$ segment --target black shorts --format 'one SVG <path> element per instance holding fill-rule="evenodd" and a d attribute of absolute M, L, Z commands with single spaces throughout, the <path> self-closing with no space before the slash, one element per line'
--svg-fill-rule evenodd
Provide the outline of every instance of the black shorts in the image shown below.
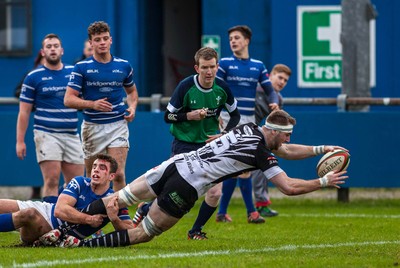
<path fill-rule="evenodd" d="M 189 212 L 194 205 L 198 198 L 197 190 L 193 187 L 182 178 L 176 168 L 175 164 L 171 163 L 164 171 L 160 179 L 155 183 L 151 185 L 153 190 L 157 196 L 157 201 L 160 208 L 170 215 L 177 218 L 182 218 L 185 214 Z"/>

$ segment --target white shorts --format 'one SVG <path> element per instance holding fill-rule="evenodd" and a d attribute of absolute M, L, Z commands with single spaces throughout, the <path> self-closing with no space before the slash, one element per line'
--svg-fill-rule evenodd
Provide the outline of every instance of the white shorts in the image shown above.
<path fill-rule="evenodd" d="M 238 125 L 240 125 L 252 122 L 253 123 L 255 123 L 255 115 L 250 115 L 252 116 L 246 115 L 241 115 L 240 121 L 239 121 Z M 222 124 L 224 130 L 230 118 L 230 116 L 228 112 L 222 111 L 220 114 L 221 120 L 222 118 Z"/>
<path fill-rule="evenodd" d="M 117 147 L 122 148 L 124 147 L 129 148 L 129 131 L 126 119 L 115 122 L 106 124 L 99 124 L 83 121 L 82 124 L 81 129 L 82 145 L 84 154 L 86 160 L 93 157 L 100 153 L 106 153 L 108 148 L 113 148 Z"/>
<path fill-rule="evenodd" d="M 73 164 L 84 164 L 83 154 L 81 142 L 78 134 L 74 135 L 61 133 L 51 133 L 39 130 L 34 130 L 34 138 L 36 150 L 37 162 L 39 163 L 47 160 L 62 161 Z"/>
<path fill-rule="evenodd" d="M 52 209 L 54 204 L 49 203 L 40 201 L 33 201 L 27 200 L 29 201 L 23 201 L 17 200 L 17 204 L 18 204 L 20 210 L 30 208 L 35 208 L 43 217 L 51 227 L 53 229 L 57 227 L 59 226 L 53 226 L 51 219 L 52 215 Z"/>

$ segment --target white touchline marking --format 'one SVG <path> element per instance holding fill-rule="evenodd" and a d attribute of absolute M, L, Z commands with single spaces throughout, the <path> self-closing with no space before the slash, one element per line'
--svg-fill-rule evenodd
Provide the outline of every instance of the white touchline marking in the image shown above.
<path fill-rule="evenodd" d="M 134 260 L 143 259 L 147 260 L 152 259 L 166 258 L 164 259 L 187 257 L 200 257 L 214 255 L 226 255 L 230 254 L 253 253 L 267 252 L 286 251 L 292 251 L 300 249 L 308 249 L 331 248 L 377 245 L 400 244 L 400 240 L 396 240 L 392 241 L 377 241 L 355 242 L 331 244 L 288 245 L 281 246 L 273 248 L 274 247 L 266 247 L 258 249 L 236 249 L 232 250 L 210 251 L 173 253 L 152 255 L 119 256 L 117 257 L 91 258 L 75 260 L 64 260 L 44 261 L 40 261 L 32 263 L 15 263 L 11 266 L 16 268 L 21 267 L 38 267 L 66 265 L 75 265 L 93 263 L 117 261 L 126 260 L 130 261 Z"/>
<path fill-rule="evenodd" d="M 391 218 L 395 219 L 399 219 L 400 215 L 383 215 L 359 214 L 355 214 L 335 213 L 315 214 L 298 213 L 292 214 L 285 214 L 281 213 L 283 214 L 279 214 L 279 216 L 286 217 L 318 217 L 337 218 L 386 218 L 390 219 Z"/>

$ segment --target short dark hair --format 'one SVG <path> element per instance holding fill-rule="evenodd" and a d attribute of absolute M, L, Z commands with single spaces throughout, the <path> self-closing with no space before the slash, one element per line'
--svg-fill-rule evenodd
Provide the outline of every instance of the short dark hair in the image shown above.
<path fill-rule="evenodd" d="M 118 164 L 116 160 L 111 156 L 106 154 L 98 154 L 97 156 L 96 154 L 96 159 L 104 160 L 105 161 L 109 163 L 110 163 L 110 173 L 116 173 L 116 172 L 118 169 Z"/>
<path fill-rule="evenodd" d="M 110 34 L 110 28 L 109 26 L 106 22 L 102 21 L 96 21 L 92 23 L 91 23 L 88 28 L 88 36 L 89 40 L 91 40 L 93 35 L 102 33 L 109 32 Z"/>
<path fill-rule="evenodd" d="M 196 66 L 197 65 L 199 65 L 199 61 L 201 57 L 202 58 L 206 60 L 210 60 L 214 58 L 215 58 L 218 63 L 218 55 L 215 49 L 208 47 L 201 47 L 196 53 L 194 57 Z"/>
<path fill-rule="evenodd" d="M 61 46 L 62 44 L 60 37 L 56 34 L 52 33 L 48 34 L 42 39 L 42 48 L 44 44 L 44 42 L 46 39 L 50 39 L 54 38 L 59 40 Z"/>
<path fill-rule="evenodd" d="M 234 26 L 228 29 L 228 36 L 231 32 L 236 31 L 238 31 L 242 33 L 245 38 L 250 40 L 251 42 L 252 34 L 252 30 L 246 25 L 236 25 L 238 26 Z"/>
<path fill-rule="evenodd" d="M 282 126 L 293 125 L 293 126 L 296 125 L 296 119 L 289 115 L 286 111 L 282 110 L 275 110 L 271 112 L 266 119 L 267 122 L 270 123 Z"/>

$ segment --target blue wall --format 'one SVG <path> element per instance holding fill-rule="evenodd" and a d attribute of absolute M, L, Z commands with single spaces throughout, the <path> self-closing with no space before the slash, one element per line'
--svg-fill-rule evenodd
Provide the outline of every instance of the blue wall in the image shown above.
<path fill-rule="evenodd" d="M 400 181 L 399 174 L 396 168 L 399 159 L 396 153 L 400 151 L 400 145 L 395 138 L 400 129 L 400 125 L 395 123 L 400 121 L 400 112 L 352 113 L 324 112 L 319 113 L 301 112 L 291 113 L 298 121 L 290 142 L 311 145 L 329 144 L 334 145 L 340 145 L 350 150 L 351 156 L 351 162 L 349 168 L 349 174 L 350 178 L 346 186 L 351 187 L 357 186 L 372 187 L 400 187 Z M 130 124 L 130 138 L 131 148 L 128 155 L 126 172 L 128 183 L 149 169 L 157 165 L 169 157 L 172 137 L 169 131 L 169 127 L 163 120 L 163 113 L 138 112 L 135 121 Z M 10 130 L 0 132 L 0 147 L 2 151 L 0 158 L 0 168 L 3 172 L 0 178 L 0 186 L 31 185 L 42 185 L 42 179 L 35 155 L 32 133 L 32 124 L 28 130 L 26 139 L 28 155 L 26 159 L 22 161 L 17 158 L 15 152 L 15 124 L 17 117 L 17 112 L 12 111 L 0 113 L 0 120 L 4 129 Z M 315 157 L 306 160 L 294 161 L 281 160 L 280 163 L 289 176 L 311 179 L 316 177 L 315 167 L 320 157 Z"/>

